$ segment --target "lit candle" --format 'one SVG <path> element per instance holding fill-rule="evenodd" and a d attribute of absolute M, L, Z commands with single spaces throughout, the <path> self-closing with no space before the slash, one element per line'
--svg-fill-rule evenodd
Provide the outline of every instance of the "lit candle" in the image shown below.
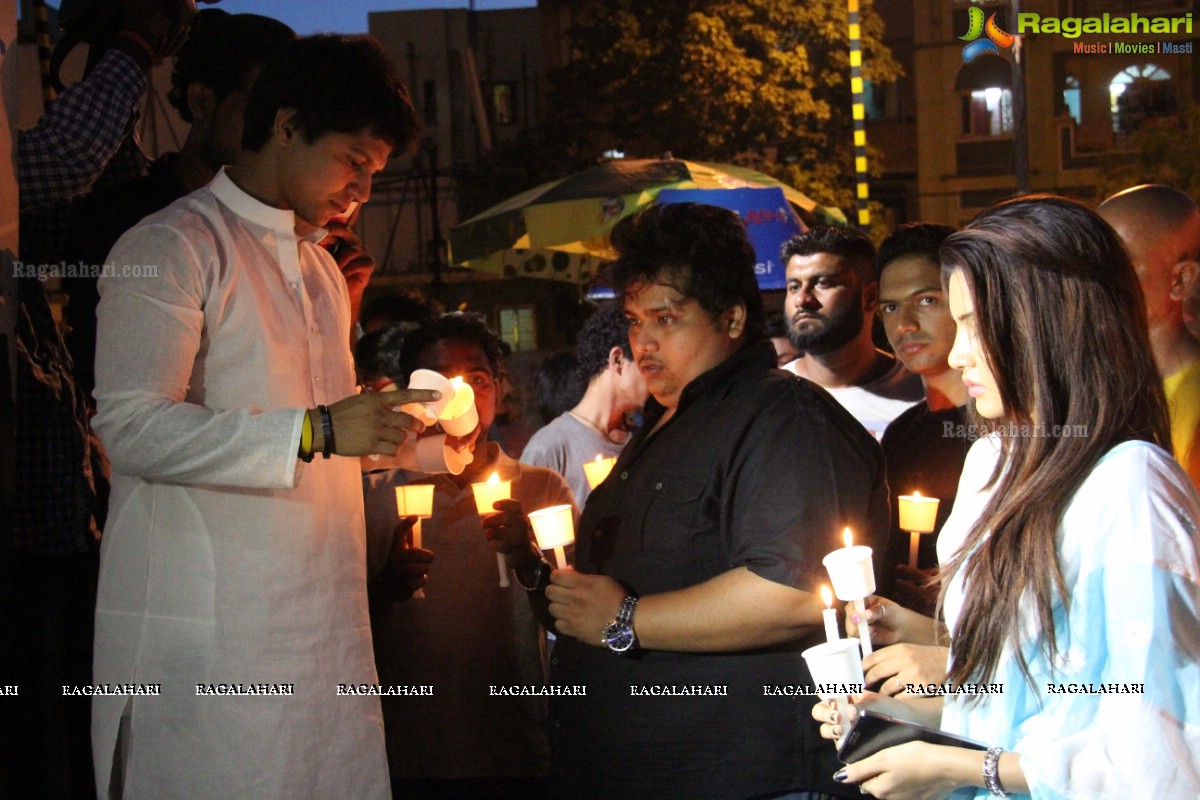
<path fill-rule="evenodd" d="M 825 631 L 828 642 L 835 642 L 840 638 L 836 619 L 836 611 L 831 607 L 833 597 L 831 592 L 827 586 L 822 585 L 820 589 L 820 594 L 826 606 L 822 613 Z"/>
<path fill-rule="evenodd" d="M 845 546 L 828 554 L 823 560 L 833 584 L 834 593 L 840 600 L 852 602 L 860 620 L 858 628 L 863 655 L 869 655 L 872 651 L 869 628 L 865 616 L 864 599 L 875 591 L 875 583 L 872 560 L 872 551 L 870 547 L 853 545 L 851 529 L 846 527 L 843 534 Z"/>
<path fill-rule="evenodd" d="M 494 505 L 497 501 L 511 499 L 511 481 L 501 481 L 497 472 L 493 472 L 486 482 L 473 483 L 472 488 L 479 515 L 491 514 L 495 511 Z M 500 588 L 507 588 L 511 585 L 508 573 L 507 559 L 503 553 L 496 553 Z"/>
<path fill-rule="evenodd" d="M 559 569 L 567 566 L 564 547 L 574 541 L 573 508 L 570 504 L 552 506 L 530 513 L 529 516 L 540 550 L 554 549 L 556 562 Z"/>
<path fill-rule="evenodd" d="M 590 489 L 594 489 L 604 481 L 611 471 L 616 461 L 615 457 L 604 458 L 603 456 L 598 454 L 594 461 L 584 463 L 583 466 Z"/>
<path fill-rule="evenodd" d="M 478 425 L 478 415 L 474 402 L 474 393 L 472 387 L 463 381 L 462 377 L 455 377 L 449 380 L 455 394 L 447 405 L 443 408 L 438 417 L 443 429 L 452 436 L 463 436 L 471 432 Z"/>
<path fill-rule="evenodd" d="M 921 496 L 919 491 L 914 491 L 913 495 L 899 497 L 899 529 L 910 532 L 909 567 L 916 569 L 920 535 L 924 533 L 929 533 L 935 531 L 939 499 Z"/>
<path fill-rule="evenodd" d="M 399 517 L 416 517 L 412 530 L 412 546 L 416 549 L 422 549 L 422 519 L 432 516 L 433 495 L 434 487 L 430 484 L 416 484 L 396 487 L 397 512 Z M 417 590 L 413 595 L 413 599 L 422 599 L 426 597 L 424 588 Z"/>

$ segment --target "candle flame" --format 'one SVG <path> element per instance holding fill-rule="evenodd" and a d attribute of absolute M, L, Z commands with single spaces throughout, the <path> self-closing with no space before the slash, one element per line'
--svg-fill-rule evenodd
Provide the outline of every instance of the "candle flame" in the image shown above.
<path fill-rule="evenodd" d="M 456 393 L 462 387 L 463 383 L 462 377 L 454 377 L 449 380 L 454 389 Z"/>
<path fill-rule="evenodd" d="M 820 588 L 820 595 L 826 607 L 830 608 L 832 604 L 832 594 L 828 586 L 822 585 Z"/>
<path fill-rule="evenodd" d="M 603 461 L 603 456 L 599 453 L 595 458 L 595 462 L 599 463 Z"/>
<path fill-rule="evenodd" d="M 912 497 L 916 499 L 922 498 L 921 497 L 919 490 L 914 490 Z"/>
<path fill-rule="evenodd" d="M 849 527 L 845 527 L 843 534 L 843 539 L 845 547 L 850 547 L 853 543 L 851 530 Z"/>
<path fill-rule="evenodd" d="M 488 479 L 486 483 L 495 485 L 499 483 L 499 479 L 498 472 L 494 471 Z"/>

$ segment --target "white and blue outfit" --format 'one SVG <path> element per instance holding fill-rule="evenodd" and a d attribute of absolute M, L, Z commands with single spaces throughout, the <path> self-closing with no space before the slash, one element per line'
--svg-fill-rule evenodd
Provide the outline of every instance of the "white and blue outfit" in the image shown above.
<path fill-rule="evenodd" d="M 1032 595 L 1026 596 L 1021 615 L 1022 649 L 1033 678 L 1032 686 L 1023 676 L 1009 644 L 1004 647 L 994 681 L 1003 684 L 1003 693 L 983 696 L 978 704 L 968 704 L 969 695 L 947 697 L 941 723 L 945 730 L 1018 753 L 1033 798 L 1146 799 L 1200 798 L 1200 563 L 1197 556 L 1197 522 L 1200 518 L 1200 501 L 1186 474 L 1166 452 L 1146 442 L 1132 441 L 1115 446 L 1099 461 L 1071 499 L 1059 527 L 1057 551 L 1068 594 L 1068 605 L 1055 595 L 1053 617 L 1059 653 L 1053 666 L 1045 657 Z M 984 489 L 999 456 L 995 437 L 976 441 L 967 457 L 954 510 L 938 538 L 939 559 L 945 563 L 957 552 L 993 491 Z M 953 632 L 967 591 L 960 575 L 946 588 L 945 617 Z M 988 798 L 986 789 L 960 790 L 954 797 Z"/>

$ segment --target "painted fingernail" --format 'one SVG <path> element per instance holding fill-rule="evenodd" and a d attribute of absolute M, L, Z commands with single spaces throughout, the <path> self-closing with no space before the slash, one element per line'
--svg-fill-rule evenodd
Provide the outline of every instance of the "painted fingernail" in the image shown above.
<path fill-rule="evenodd" d="M 847 770 L 843 768 L 837 772 L 832 776 L 833 780 L 839 782 L 843 782 L 847 779 L 848 775 Z"/>
<path fill-rule="evenodd" d="M 829 700 L 829 705 L 831 709 L 836 710 L 837 706 L 837 701 L 835 700 Z"/>
<path fill-rule="evenodd" d="M 830 716 L 830 721 L 833 725 L 840 721 L 840 716 L 837 712 L 833 712 Z"/>
<path fill-rule="evenodd" d="M 835 738 L 841 739 L 842 734 L 842 730 L 840 725 L 834 725 L 831 730 Z"/>
<path fill-rule="evenodd" d="M 859 614 L 855 614 L 851 616 L 851 618 L 855 623 L 856 625 L 861 623 L 859 622 L 861 622 Z"/>

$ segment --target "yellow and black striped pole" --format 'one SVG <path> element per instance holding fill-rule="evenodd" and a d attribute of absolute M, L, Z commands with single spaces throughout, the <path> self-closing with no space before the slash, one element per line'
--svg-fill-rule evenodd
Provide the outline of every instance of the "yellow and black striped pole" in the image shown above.
<path fill-rule="evenodd" d="M 869 198 L 866 147 L 865 112 L 863 97 L 861 34 L 859 0 L 848 0 L 851 80 L 857 203 L 857 222 L 860 227 L 865 228 L 870 225 Z"/>

